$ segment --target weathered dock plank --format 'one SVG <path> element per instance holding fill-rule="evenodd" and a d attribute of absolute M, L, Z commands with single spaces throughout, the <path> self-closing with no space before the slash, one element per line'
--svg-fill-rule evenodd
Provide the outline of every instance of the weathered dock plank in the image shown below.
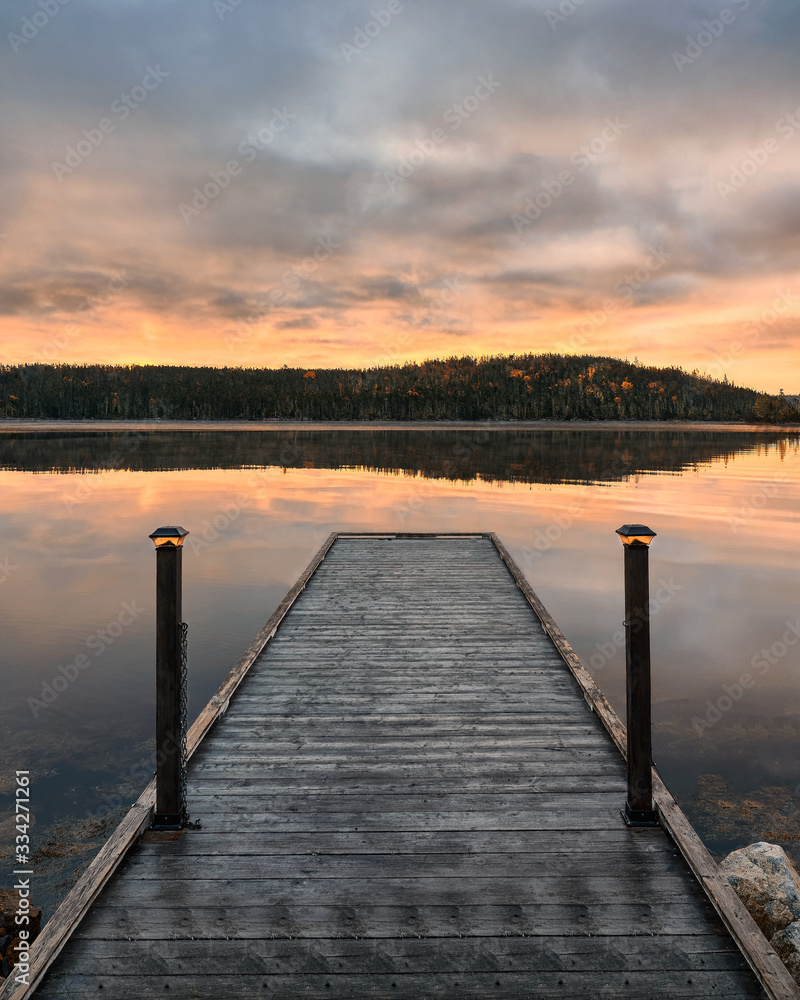
<path fill-rule="evenodd" d="M 508 936 L 531 938 L 575 936 L 596 939 L 598 952 L 615 949 L 617 936 L 694 937 L 705 909 L 695 900 L 659 901 L 657 905 L 592 900 L 588 903 L 560 903 L 553 900 L 541 906 L 522 905 L 500 906 L 475 903 L 470 908 L 471 921 L 466 919 L 463 910 L 450 904 L 410 906 L 373 902 L 357 911 L 352 906 L 252 904 L 241 903 L 231 908 L 198 904 L 192 907 L 149 907 L 147 926 L 127 907 L 106 907 L 90 912 L 73 941 L 88 938 L 124 942 L 130 939 L 143 942 L 133 953 L 145 957 L 150 947 L 164 939 L 181 940 L 202 939 L 213 942 L 220 948 L 229 940 L 307 940 L 312 951 L 320 940 L 352 940 L 437 938 L 444 939 Z M 739 962 L 726 931 L 720 925 L 717 935 L 723 948 Z M 625 961 L 619 963 L 618 972 L 627 968 Z"/>
<path fill-rule="evenodd" d="M 129 976 L 67 974 L 62 979 L 60 997 L 70 999 L 118 997 L 119 980 L 124 977 L 136 982 L 136 993 L 121 994 L 127 997 L 164 999 L 173 996 L 176 981 L 180 980 L 186 996 L 196 1000 L 214 1000 L 252 995 L 286 998 L 299 997 L 322 1000 L 335 996 L 353 999 L 401 997 L 422 1000 L 445 997 L 455 1000 L 487 1000 L 490 996 L 513 1000 L 544 1000 L 582 997 L 647 1000 L 666 995 L 672 998 L 720 997 L 726 1000 L 748 1000 L 751 995 L 751 973 L 732 969 L 712 972 L 688 970 L 668 973 L 673 982 L 667 995 L 664 988 L 665 972 L 629 972 L 621 982 L 616 972 L 582 971 L 541 971 L 509 972 L 504 969 L 490 972 L 432 973 L 415 974 L 382 972 L 375 974 L 320 973 L 315 969 L 312 954 L 306 960 L 313 972 L 284 975 L 278 966 L 270 971 L 205 974 L 186 968 L 172 969 L 168 975 L 144 975 L 140 973 Z M 228 965 L 222 949 L 217 960 L 218 965 Z M 718 988 L 721 978 L 729 983 L 723 992 Z"/>
<path fill-rule="evenodd" d="M 490 536 L 341 537 L 328 542 L 192 730 L 188 788 L 190 812 L 204 824 L 173 839 L 147 833 L 99 893 L 36 992 L 37 998 L 127 997 L 219 998 L 224 996 L 469 998 L 732 997 L 800 997 L 781 965 L 753 939 L 746 959 L 708 898 L 724 894 L 698 841 L 661 783 L 656 798 L 676 843 L 661 829 L 628 829 L 619 815 L 625 798 L 624 729 L 503 548 Z M 741 942 L 752 930 L 727 896 L 717 906 Z"/>
<path fill-rule="evenodd" d="M 469 971 L 529 971 L 532 964 L 544 970 L 558 970 L 567 955 L 574 971 L 613 971 L 616 959 L 613 951 L 599 951 L 593 937 L 553 936 L 529 939 L 520 937 L 486 937 L 473 940 L 474 947 L 465 964 L 462 940 L 421 938 L 373 940 L 366 947 L 353 939 L 319 940 L 313 952 L 314 970 L 325 973 L 358 974 L 405 973 L 407 961 L 416 967 L 435 968 L 441 973 L 461 971 L 466 963 Z M 719 936 L 649 937 L 619 936 L 614 945 L 635 961 L 639 971 L 689 971 L 701 962 L 707 971 L 736 969 L 738 958 L 720 946 Z M 309 971 L 309 950 L 303 942 L 291 940 L 236 940 L 227 944 L 226 959 L 238 970 L 257 974 L 265 967 L 281 968 L 283 974 L 302 974 Z M 151 949 L 151 975 L 166 975 L 176 963 L 184 963 L 196 973 L 209 975 L 217 972 L 218 960 L 203 940 L 165 940 Z M 125 942 L 98 940 L 80 950 L 82 975 L 104 975 L 109 969 L 118 974 L 135 974 L 139 967 Z"/>

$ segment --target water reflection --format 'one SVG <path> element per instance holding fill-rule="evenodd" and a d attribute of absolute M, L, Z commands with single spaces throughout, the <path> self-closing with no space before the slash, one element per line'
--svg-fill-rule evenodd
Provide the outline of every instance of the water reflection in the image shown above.
<path fill-rule="evenodd" d="M 190 715 L 196 715 L 330 530 L 497 531 L 617 709 L 624 709 L 624 653 L 618 635 L 622 618 L 622 548 L 614 531 L 620 524 L 642 520 L 659 532 L 651 551 L 652 590 L 663 595 L 653 622 L 655 759 L 715 852 L 764 836 L 792 849 L 798 834 L 799 647 L 776 648 L 788 624 L 797 620 L 800 488 L 797 436 L 702 431 L 471 431 L 299 431 L 147 435 L 126 453 L 124 434 L 0 436 L 0 596 L 3 765 L 0 771 L 1 816 L 7 816 L 14 768 L 31 768 L 38 821 L 37 901 L 49 911 L 111 824 L 139 793 L 152 771 L 154 694 L 153 609 L 155 558 L 148 534 L 160 524 L 179 523 L 192 530 L 185 549 L 185 616 L 190 625 Z M 0 822 L 0 850 L 10 851 L 12 828 Z M 752 665 L 764 649 L 773 660 L 764 671 Z M 756 681 L 737 696 L 736 686 L 747 671 Z"/>
<path fill-rule="evenodd" d="M 646 472 L 676 473 L 718 459 L 727 460 L 758 445 L 768 447 L 776 444 L 782 455 L 796 438 L 768 428 L 760 431 L 712 430 L 693 431 L 669 426 L 644 433 L 628 428 L 586 429 L 503 429 L 502 425 L 465 429 L 372 430 L 368 429 L 310 430 L 276 427 L 270 430 L 228 431 L 167 431 L 141 427 L 112 432 L 0 434 L 0 469 L 41 472 L 95 472 L 107 470 L 163 471 L 174 469 L 234 469 L 279 466 L 289 468 L 359 469 L 470 481 L 551 483 L 617 481 Z"/>

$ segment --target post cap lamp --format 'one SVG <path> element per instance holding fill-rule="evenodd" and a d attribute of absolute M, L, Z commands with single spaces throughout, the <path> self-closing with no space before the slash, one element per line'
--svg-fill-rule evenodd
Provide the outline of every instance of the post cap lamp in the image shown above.
<path fill-rule="evenodd" d="M 616 533 L 621 537 L 623 544 L 627 546 L 634 545 L 643 545 L 648 546 L 657 533 L 653 531 L 647 526 L 640 524 L 628 524 L 616 529 Z"/>
<path fill-rule="evenodd" d="M 165 526 L 159 528 L 148 537 L 153 540 L 156 548 L 169 547 L 182 547 L 185 537 L 190 533 L 181 526 Z"/>

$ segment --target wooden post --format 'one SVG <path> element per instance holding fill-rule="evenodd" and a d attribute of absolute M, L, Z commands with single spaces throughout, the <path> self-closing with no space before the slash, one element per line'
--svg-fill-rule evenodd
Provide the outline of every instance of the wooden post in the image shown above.
<path fill-rule="evenodd" d="M 627 799 L 622 816 L 629 826 L 657 826 L 658 819 L 653 807 L 652 786 L 651 719 L 651 677 L 649 611 L 649 569 L 648 565 L 649 543 L 656 534 L 644 525 L 626 525 L 617 530 L 624 543 L 627 727 Z"/>
<path fill-rule="evenodd" d="M 182 686 L 181 670 L 182 666 L 181 633 L 182 611 L 182 544 L 188 532 L 180 527 L 162 527 L 149 536 L 155 542 L 157 567 L 156 658 L 156 802 L 153 826 L 158 829 L 179 829 L 184 826 L 187 818 L 181 790 L 182 734 L 181 702 L 185 695 Z"/>

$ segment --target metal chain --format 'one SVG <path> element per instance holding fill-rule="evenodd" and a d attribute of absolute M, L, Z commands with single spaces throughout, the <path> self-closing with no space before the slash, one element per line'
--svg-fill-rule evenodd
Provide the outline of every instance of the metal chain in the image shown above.
<path fill-rule="evenodd" d="M 180 806 L 183 822 L 188 822 L 187 796 L 187 698 L 188 676 L 188 625 L 185 621 L 180 626 L 181 656 L 180 691 Z"/>

